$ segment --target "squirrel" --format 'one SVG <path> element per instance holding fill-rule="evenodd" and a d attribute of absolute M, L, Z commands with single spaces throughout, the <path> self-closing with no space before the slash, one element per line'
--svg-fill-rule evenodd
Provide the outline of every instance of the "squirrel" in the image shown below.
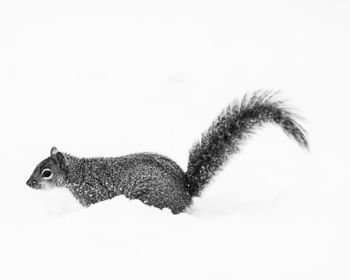
<path fill-rule="evenodd" d="M 162 155 L 153 153 L 136 153 L 118 157 L 102 158 L 80 158 L 59 151 L 54 146 L 51 150 L 50 156 L 38 164 L 26 184 L 35 189 L 49 189 L 55 187 L 66 187 L 83 206 L 87 207 L 98 202 L 110 199 L 116 196 L 123 195 L 130 199 L 138 199 L 147 205 L 154 206 L 161 209 L 169 207 L 173 214 L 181 213 L 191 205 L 192 198 L 200 195 L 203 190 L 222 167 L 231 155 L 239 152 L 241 144 L 259 127 L 266 123 L 274 123 L 280 126 L 287 135 L 295 139 L 301 147 L 308 149 L 308 140 L 306 136 L 306 130 L 295 120 L 298 116 L 285 106 L 285 101 L 274 100 L 275 94 L 257 91 L 251 95 L 245 95 L 241 102 L 237 101 L 227 107 L 216 119 L 190 150 L 187 171 L 185 172 L 172 160 Z"/>

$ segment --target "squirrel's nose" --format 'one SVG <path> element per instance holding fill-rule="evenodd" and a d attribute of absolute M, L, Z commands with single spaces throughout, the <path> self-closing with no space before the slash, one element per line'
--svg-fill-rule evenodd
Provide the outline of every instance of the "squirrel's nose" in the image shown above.
<path fill-rule="evenodd" d="M 37 183 L 37 181 L 35 180 L 30 179 L 25 183 L 30 187 L 32 187 L 36 185 Z"/>

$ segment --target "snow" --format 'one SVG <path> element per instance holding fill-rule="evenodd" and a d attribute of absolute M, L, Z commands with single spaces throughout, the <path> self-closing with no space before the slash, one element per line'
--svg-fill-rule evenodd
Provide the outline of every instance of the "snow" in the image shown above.
<path fill-rule="evenodd" d="M 350 196 L 348 164 L 350 136 L 348 126 L 350 43 L 350 3 L 346 1 L 233 1 L 83 1 L 75 0 L 58 2 L 30 1 L 1 1 L 0 6 L 0 168 L 1 172 L 0 219 L 0 279 L 7 279 L 242 279 L 350 279 L 349 265 L 350 261 Z M 266 125 L 244 145 L 240 154 L 234 156 L 200 198 L 194 199 L 193 207 L 183 214 L 175 215 L 120 196 L 88 208 L 82 208 L 66 190 L 56 190 L 43 192 L 30 189 L 25 184 L 36 164 L 48 155 L 52 146 L 77 156 L 115 156 L 144 151 L 161 153 L 173 159 L 185 170 L 189 148 L 226 105 L 246 92 L 262 88 L 282 90 L 279 96 L 286 99 L 305 119 L 301 121 L 309 132 L 311 152 L 303 151 L 277 127 Z"/>

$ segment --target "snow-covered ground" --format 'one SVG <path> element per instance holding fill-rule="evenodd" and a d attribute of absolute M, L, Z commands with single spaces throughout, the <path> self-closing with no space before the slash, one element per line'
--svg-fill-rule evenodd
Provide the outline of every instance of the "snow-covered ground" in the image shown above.
<path fill-rule="evenodd" d="M 0 1 L 0 175 L 0 279 L 293 279 L 350 279 L 350 221 L 349 128 L 350 2 L 345 0 L 303 1 L 152 1 Z M 303 123 L 309 132 L 311 152 L 304 152 L 278 128 L 268 125 L 247 142 L 239 155 L 235 156 L 187 213 L 176 215 L 119 197 L 83 210 L 65 190 L 42 192 L 29 189 L 25 183 L 37 163 L 49 155 L 50 148 L 55 144 L 60 150 L 79 156 L 114 156 L 143 151 L 157 152 L 171 157 L 186 169 L 188 151 L 192 144 L 226 105 L 246 92 L 262 88 L 282 90 L 280 97 L 285 98 L 305 117 Z"/>

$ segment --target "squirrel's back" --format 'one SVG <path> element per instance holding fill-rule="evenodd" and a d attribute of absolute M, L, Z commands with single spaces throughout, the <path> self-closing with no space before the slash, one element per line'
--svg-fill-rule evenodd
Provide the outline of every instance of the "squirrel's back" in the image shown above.
<path fill-rule="evenodd" d="M 151 153 L 137 153 L 119 157 L 103 158 L 78 158 L 64 153 L 63 155 L 67 163 L 68 171 L 64 186 L 68 188 L 79 201 L 82 205 L 87 206 L 122 194 L 128 198 L 141 200 L 143 203 L 160 208 L 170 208 L 173 213 L 180 213 L 191 204 L 191 197 L 186 188 L 185 183 L 185 173 L 173 160 L 159 154 Z M 51 158 L 58 155 L 52 154 Z"/>

